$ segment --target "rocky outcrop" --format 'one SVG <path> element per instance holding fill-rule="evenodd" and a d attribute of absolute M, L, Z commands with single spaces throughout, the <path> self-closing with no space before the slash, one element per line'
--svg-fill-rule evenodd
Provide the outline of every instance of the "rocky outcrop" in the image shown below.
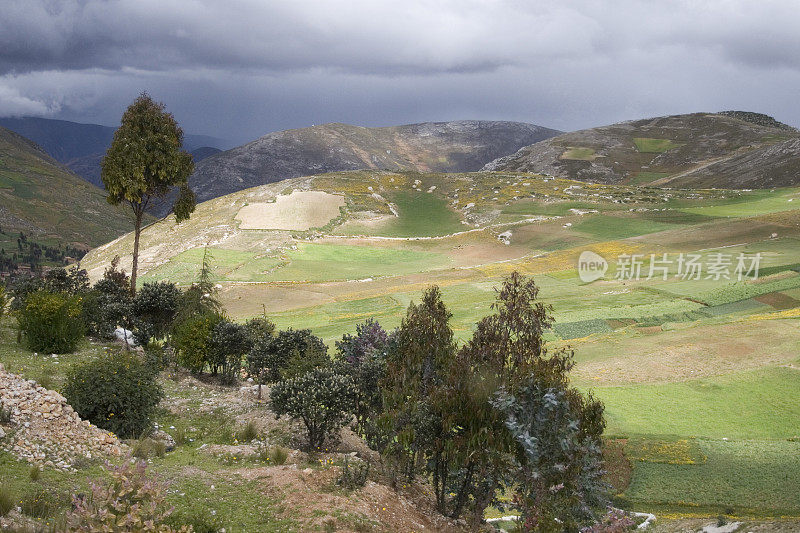
<path fill-rule="evenodd" d="M 12 420 L 2 428 L 5 436 L 0 439 L 0 448 L 5 449 L 20 459 L 36 464 L 67 470 L 71 469 L 76 461 L 89 459 L 119 456 L 126 452 L 126 446 L 119 441 L 116 436 L 81 419 L 62 395 L 55 391 L 39 386 L 36 382 L 8 372 L 0 364 L 0 403 Z"/>

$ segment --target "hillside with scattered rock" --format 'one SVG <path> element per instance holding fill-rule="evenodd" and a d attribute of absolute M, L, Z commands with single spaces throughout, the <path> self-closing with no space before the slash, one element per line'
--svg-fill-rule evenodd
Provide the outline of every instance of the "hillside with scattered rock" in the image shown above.
<path fill-rule="evenodd" d="M 558 135 L 559 131 L 527 123 L 487 121 L 455 121 L 372 128 L 336 123 L 270 133 L 254 141 L 210 157 L 199 163 L 190 181 L 200 202 L 247 188 L 296 177 L 335 171 L 366 169 L 412 170 L 427 172 L 455 172 L 474 171 L 495 158 L 512 153 L 522 147 Z"/>
<path fill-rule="evenodd" d="M 766 115 L 740 111 L 729 111 L 720 113 L 695 113 L 630 121 L 568 133 L 522 148 L 514 154 L 497 159 L 484 166 L 483 170 L 490 171 L 538 172 L 554 176 L 592 182 L 699 188 L 770 188 L 796 185 L 800 180 L 800 132 Z"/>

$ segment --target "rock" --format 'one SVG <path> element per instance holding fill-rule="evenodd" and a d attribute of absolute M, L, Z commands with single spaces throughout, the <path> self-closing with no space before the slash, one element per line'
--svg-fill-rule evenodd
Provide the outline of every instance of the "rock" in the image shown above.
<path fill-rule="evenodd" d="M 0 426 L 0 439 L 1 439 L 5 438 L 6 434 L 4 430 Z"/>
<path fill-rule="evenodd" d="M 153 432 L 150 437 L 154 440 L 164 443 L 167 452 L 172 451 L 175 447 L 176 443 L 172 436 L 160 429 Z"/>
<path fill-rule="evenodd" d="M 130 346 L 137 346 L 137 344 L 134 340 L 132 331 L 119 327 L 114 330 L 114 335 L 117 340 Z"/>
<path fill-rule="evenodd" d="M 79 418 L 63 396 L 0 368 L 0 402 L 13 414 L 12 426 L 15 430 L 14 438 L 0 440 L 0 448 L 5 449 L 20 459 L 56 467 L 68 471 L 78 458 L 121 456 L 127 449 L 114 435 L 102 430 Z"/>

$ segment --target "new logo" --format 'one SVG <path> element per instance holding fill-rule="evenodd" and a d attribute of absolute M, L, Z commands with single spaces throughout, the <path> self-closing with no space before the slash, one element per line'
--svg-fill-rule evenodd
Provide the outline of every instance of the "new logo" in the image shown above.
<path fill-rule="evenodd" d="M 578 275 L 582 282 L 589 283 L 602 278 L 605 274 L 608 268 L 608 263 L 603 257 L 596 253 L 588 250 L 582 252 L 578 260 Z"/>

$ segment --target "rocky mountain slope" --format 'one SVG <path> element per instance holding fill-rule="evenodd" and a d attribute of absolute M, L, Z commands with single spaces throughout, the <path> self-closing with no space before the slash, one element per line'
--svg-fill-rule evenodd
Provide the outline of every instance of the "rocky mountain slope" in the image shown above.
<path fill-rule="evenodd" d="M 365 169 L 413 170 L 440 172 L 457 172 L 478 170 L 487 162 L 535 142 L 557 135 L 558 131 L 530 124 L 510 122 L 472 121 L 426 123 L 391 127 L 369 128 L 336 123 L 271 133 L 249 143 L 205 159 L 198 165 L 190 183 L 201 201 L 251 187 L 295 177 L 334 171 Z"/>
<path fill-rule="evenodd" d="M 768 188 L 793 185 L 800 182 L 800 132 L 765 115 L 747 112 L 733 111 L 718 113 L 699 113 L 661 117 L 626 122 L 568 133 L 522 148 L 517 153 L 491 161 L 483 170 L 521 171 L 539 172 L 561 177 L 606 183 L 647 184 L 675 187 Z"/>
<path fill-rule="evenodd" d="M 131 229 L 132 224 L 126 211 L 121 207 L 113 207 L 106 202 L 104 193 L 72 173 L 52 158 L 33 142 L 7 129 L 0 127 L 0 229 L 5 237 L 16 239 L 16 234 L 20 232 L 39 240 L 91 247 L 101 244 Z"/>
<path fill-rule="evenodd" d="M 93 184 L 102 187 L 100 179 L 100 161 L 111 142 L 116 128 L 107 126 L 33 117 L 24 117 L 20 118 L 0 118 L 0 126 L 7 128 L 38 144 L 51 157 L 70 168 L 73 172 Z M 196 162 L 217 152 L 228 145 L 226 141 L 208 136 L 186 134 L 183 147 L 193 153 Z"/>

